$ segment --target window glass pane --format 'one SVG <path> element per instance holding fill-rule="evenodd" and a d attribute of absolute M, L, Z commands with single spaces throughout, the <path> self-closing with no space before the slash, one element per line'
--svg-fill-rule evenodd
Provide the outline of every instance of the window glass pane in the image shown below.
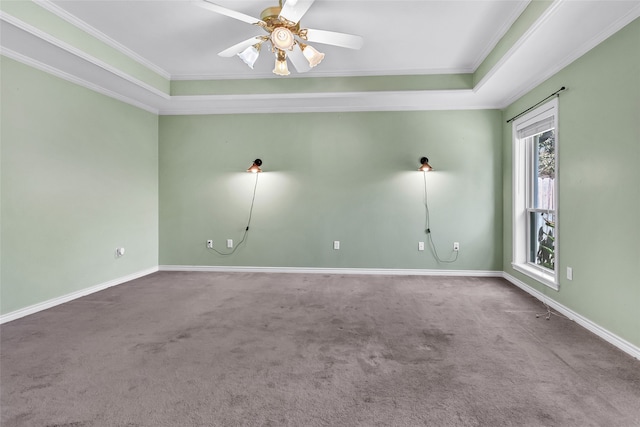
<path fill-rule="evenodd" d="M 548 213 L 534 212 L 529 212 L 529 240 L 530 244 L 529 253 L 529 262 L 551 270 L 555 270 L 555 214 L 552 212 Z"/>
<path fill-rule="evenodd" d="M 533 141 L 533 160 L 534 164 L 532 170 L 533 175 L 532 180 L 532 196 L 533 208 L 555 210 L 554 202 L 555 198 L 554 192 L 556 171 L 555 168 L 555 130 L 553 129 L 534 136 Z"/>

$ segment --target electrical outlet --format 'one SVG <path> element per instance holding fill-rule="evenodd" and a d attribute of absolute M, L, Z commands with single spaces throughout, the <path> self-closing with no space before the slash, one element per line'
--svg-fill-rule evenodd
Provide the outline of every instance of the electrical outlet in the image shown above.
<path fill-rule="evenodd" d="M 227 239 L 227 248 L 233 248 L 233 240 L 231 239 Z"/>
<path fill-rule="evenodd" d="M 424 243 L 425 242 L 419 242 L 418 245 L 418 250 L 420 251 L 424 251 L 425 248 Z"/>
<path fill-rule="evenodd" d="M 573 280 L 573 274 L 572 267 L 567 267 L 566 271 L 567 279 L 569 280 Z"/>
<path fill-rule="evenodd" d="M 460 246 L 459 242 L 454 242 L 453 245 L 453 250 L 455 251 L 459 251 L 460 247 Z"/>
<path fill-rule="evenodd" d="M 213 247 L 213 240 L 207 240 L 206 246 L 208 247 L 206 248 L 212 249 Z"/>
<path fill-rule="evenodd" d="M 340 241 L 334 241 L 333 244 L 333 249 L 335 250 L 339 250 L 340 248 Z"/>

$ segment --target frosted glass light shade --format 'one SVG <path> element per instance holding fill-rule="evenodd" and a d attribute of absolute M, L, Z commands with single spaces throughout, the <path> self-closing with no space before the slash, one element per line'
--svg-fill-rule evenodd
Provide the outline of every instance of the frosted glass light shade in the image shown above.
<path fill-rule="evenodd" d="M 310 67 L 314 67 L 317 65 L 324 59 L 325 55 L 324 53 L 321 53 L 311 46 L 305 45 L 302 50 L 303 54 L 309 63 Z"/>
<path fill-rule="evenodd" d="M 278 50 L 276 57 L 275 66 L 273 70 L 274 74 L 282 76 L 286 76 L 290 74 L 288 69 L 286 55 L 284 51 Z"/>
<path fill-rule="evenodd" d="M 240 53 L 237 54 L 252 70 L 259 55 L 259 50 L 253 45 L 251 46 L 250 46 Z"/>

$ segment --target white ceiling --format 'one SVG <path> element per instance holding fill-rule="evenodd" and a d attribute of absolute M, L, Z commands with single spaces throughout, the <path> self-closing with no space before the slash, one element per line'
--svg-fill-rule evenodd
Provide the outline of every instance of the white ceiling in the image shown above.
<path fill-rule="evenodd" d="M 277 77 L 272 74 L 273 57 L 263 52 L 253 71 L 238 58 L 221 58 L 217 53 L 238 42 L 263 33 L 260 28 L 198 7 L 192 0 L 159 1 L 155 0 L 33 0 L 39 5 L 112 46 L 170 80 L 248 79 L 293 79 L 299 76 L 310 77 L 473 73 L 528 5 L 530 0 L 316 0 L 301 22 L 303 27 L 357 34 L 365 39 L 360 51 L 319 44 L 313 45 L 326 54 L 325 61 L 306 74 L 297 74 L 293 68 L 290 77 Z M 0 10 L 0 39 L 2 54 L 134 105 L 159 114 L 202 114 L 262 112 L 344 111 L 503 108 L 591 49 L 640 15 L 640 0 L 556 0 L 501 54 L 500 58 L 473 88 L 444 90 L 371 90 L 363 92 L 312 92 L 220 95 L 170 96 L 61 42 L 49 34 L 5 12 Z M 262 9 L 277 4 L 277 0 L 213 0 L 223 6 L 258 18 Z"/>
<path fill-rule="evenodd" d="M 422 0 L 316 0 L 301 21 L 302 27 L 328 30 L 361 35 L 365 41 L 363 47 L 356 51 L 339 47 L 316 44 L 316 48 L 326 54 L 325 61 L 304 76 L 334 76 L 465 73 L 473 72 L 527 5 L 529 0 L 496 1 L 490 0 L 440 1 Z M 263 53 L 253 71 L 238 58 L 221 58 L 217 53 L 236 43 L 265 32 L 260 28 L 196 6 L 193 1 L 124 1 L 85 0 L 81 1 L 53 1 L 60 7 L 164 70 L 174 79 L 205 78 L 272 78 L 273 56 Z M 259 18 L 263 8 L 278 5 L 277 0 L 216 0 L 216 4 Z"/>

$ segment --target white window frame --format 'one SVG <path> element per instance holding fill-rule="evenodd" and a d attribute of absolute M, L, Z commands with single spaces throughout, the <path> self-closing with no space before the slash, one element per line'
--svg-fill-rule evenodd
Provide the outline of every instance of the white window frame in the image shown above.
<path fill-rule="evenodd" d="M 558 155 L 559 151 L 558 100 L 554 99 L 546 103 L 517 119 L 512 123 L 513 159 L 513 234 L 512 238 L 513 242 L 512 268 L 548 286 L 555 290 L 559 290 L 559 215 L 558 194 L 559 182 Z M 525 142 L 526 138 L 519 137 L 518 132 L 539 122 L 547 121 L 552 118 L 555 131 L 555 167 L 554 192 L 555 222 L 554 233 L 555 237 L 554 246 L 554 272 L 527 261 L 530 241 L 529 240 L 527 200 L 529 196 L 528 188 L 532 185 L 529 178 L 530 158 L 529 150 Z"/>

